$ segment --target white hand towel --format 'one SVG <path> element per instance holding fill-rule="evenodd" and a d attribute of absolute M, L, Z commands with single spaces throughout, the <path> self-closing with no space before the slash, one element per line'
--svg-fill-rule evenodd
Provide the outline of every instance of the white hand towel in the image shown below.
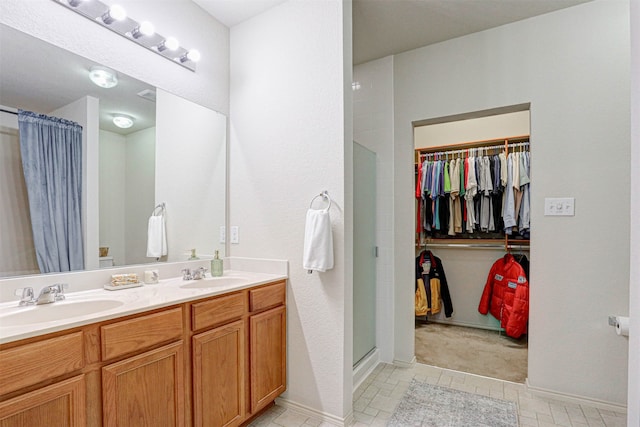
<path fill-rule="evenodd" d="M 150 216 L 148 223 L 148 232 L 147 253 L 147 257 L 158 258 L 167 254 L 166 231 L 164 216 L 160 215 L 158 216 Z"/>
<path fill-rule="evenodd" d="M 303 259 L 303 268 L 307 270 L 314 270 L 324 272 L 333 268 L 334 264 L 333 244 L 330 217 L 328 209 L 322 210 L 308 209 L 306 216 L 306 220 Z"/>

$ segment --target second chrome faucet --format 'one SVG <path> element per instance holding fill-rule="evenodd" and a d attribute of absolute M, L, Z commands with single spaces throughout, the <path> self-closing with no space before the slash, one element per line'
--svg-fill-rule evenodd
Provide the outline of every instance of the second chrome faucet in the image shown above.
<path fill-rule="evenodd" d="M 205 278 L 206 273 L 208 270 L 203 267 L 199 267 L 201 268 L 191 270 L 187 268 L 181 271 L 183 275 L 183 280 L 199 280 Z"/>

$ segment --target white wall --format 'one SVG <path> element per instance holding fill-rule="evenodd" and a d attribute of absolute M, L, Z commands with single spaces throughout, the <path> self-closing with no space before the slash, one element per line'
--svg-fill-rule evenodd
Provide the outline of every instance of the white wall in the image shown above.
<path fill-rule="evenodd" d="M 412 284 L 413 238 L 413 201 L 409 189 L 413 187 L 411 122 L 420 120 L 531 102 L 532 171 L 545 170 L 532 176 L 532 214 L 531 277 L 529 342 L 529 385 L 536 389 L 548 390 L 621 404 L 626 403 L 627 363 L 627 341 L 618 337 L 607 323 L 607 315 L 614 313 L 627 313 L 629 290 L 629 195 L 629 6 L 627 1 L 595 1 L 578 6 L 398 55 L 394 59 L 396 159 L 395 163 L 396 241 L 396 298 L 405 306 L 412 305 Z M 413 355 L 413 317 L 396 311 L 396 357 L 409 359 Z M 559 196 L 576 197 L 576 217 L 543 217 L 543 198 Z"/>
<path fill-rule="evenodd" d="M 229 95 L 229 29 L 204 12 L 194 3 L 187 1 L 125 0 L 118 1 L 133 19 L 153 22 L 159 34 L 177 37 L 182 46 L 198 49 L 203 54 L 195 73 L 137 45 L 115 33 L 50 0 L 3 0 L 0 4 L 0 22 L 58 46 L 207 107 L 228 115 Z M 108 5 L 114 2 L 105 0 Z"/>
<path fill-rule="evenodd" d="M 29 211 L 27 190 L 22 167 L 19 139 L 17 115 L 0 112 L 0 201 L 0 237 L 0 277 L 38 273 L 39 269 L 36 257 Z"/>
<path fill-rule="evenodd" d="M 311 409 L 339 423 L 344 422 L 351 412 L 352 353 L 351 349 L 352 281 L 350 267 L 352 263 L 350 219 L 351 211 L 349 173 L 352 147 L 351 112 L 350 3 L 338 1 L 291 0 L 231 29 L 231 65 L 230 224 L 240 226 L 240 244 L 231 246 L 231 256 L 266 257 L 290 260 L 290 275 L 288 291 L 288 389 L 283 396 L 285 401 Z M 306 211 L 312 198 L 327 189 L 333 201 L 331 212 L 336 268 L 325 273 L 307 274 L 301 264 Z"/>
<path fill-rule="evenodd" d="M 125 136 L 106 131 L 100 130 L 100 170 L 99 174 L 100 214 L 100 246 L 107 246 L 115 266 L 148 263 L 150 259 L 146 258 L 147 224 L 148 219 L 155 206 L 155 126 Z"/>
<path fill-rule="evenodd" d="M 377 284 L 376 289 L 376 345 L 380 352 L 380 361 L 393 362 L 393 255 L 394 251 L 393 224 L 393 107 L 393 56 L 355 66 L 352 79 L 361 85 L 353 94 L 354 140 L 377 153 L 376 165 L 377 169 L 376 190 L 376 242 L 379 249 L 376 267 Z"/>
<path fill-rule="evenodd" d="M 126 201 L 123 197 L 126 187 L 126 175 L 125 168 L 127 140 L 125 136 L 108 131 L 100 130 L 99 157 L 99 247 L 109 247 L 109 256 L 112 256 L 114 265 L 123 265 L 125 261 L 125 237 Z"/>
<path fill-rule="evenodd" d="M 199 255 L 213 255 L 216 248 L 224 254 L 224 247 L 219 242 L 219 227 L 225 225 L 224 210 L 219 208 L 225 204 L 226 190 L 226 117 L 216 112 L 161 90 L 157 90 L 156 124 L 155 205 L 166 202 L 166 221 L 168 252 L 167 261 L 187 260 L 190 255 L 190 249 L 195 248 Z"/>
<path fill-rule="evenodd" d="M 414 144 L 416 149 L 478 141 L 484 141 L 519 136 L 529 135 L 530 129 L 530 115 L 528 110 L 504 113 L 493 113 L 484 117 L 477 117 L 471 118 L 467 117 L 453 118 L 446 122 L 416 126 L 414 130 Z"/>
<path fill-rule="evenodd" d="M 128 265 L 149 262 L 150 258 L 146 258 L 148 219 L 155 207 L 156 147 L 156 128 L 152 127 L 126 135 L 126 158 L 125 162 L 126 186 L 123 193 L 125 201 L 126 213 L 124 232 L 126 237 L 125 254 L 125 264 Z M 180 224 L 173 224 L 180 228 Z"/>
<path fill-rule="evenodd" d="M 640 1 L 634 0 L 631 3 L 631 120 L 631 185 L 630 189 L 631 201 L 631 214 L 633 219 L 631 224 L 630 277 L 629 308 L 630 322 L 629 353 L 628 394 L 628 411 L 627 426 L 640 426 L 640 271 L 640 263 L 636 262 L 640 259 L 640 222 L 638 218 L 640 211 Z"/>

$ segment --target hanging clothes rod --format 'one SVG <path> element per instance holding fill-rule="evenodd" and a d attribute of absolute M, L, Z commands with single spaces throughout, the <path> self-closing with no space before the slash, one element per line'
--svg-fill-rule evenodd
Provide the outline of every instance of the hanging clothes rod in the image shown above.
<path fill-rule="evenodd" d="M 462 249 L 485 250 L 505 250 L 505 246 L 502 241 L 494 243 L 476 244 L 446 243 L 426 243 L 424 246 L 431 248 L 439 248 Z M 531 247 L 528 245 L 518 245 L 508 244 L 509 249 L 528 251 Z"/>
<path fill-rule="evenodd" d="M 420 149 L 419 152 L 421 157 L 431 156 L 438 155 L 449 155 L 473 152 L 477 153 L 485 150 L 502 149 L 506 146 L 503 144 L 501 145 L 495 145 L 479 147 L 475 147 L 466 149 L 444 150 L 440 149 L 437 151 L 426 151 L 429 149 Z M 527 142 L 522 142 L 520 143 L 516 143 L 508 144 L 508 147 L 512 148 L 525 147 L 529 147 L 531 143 Z"/>

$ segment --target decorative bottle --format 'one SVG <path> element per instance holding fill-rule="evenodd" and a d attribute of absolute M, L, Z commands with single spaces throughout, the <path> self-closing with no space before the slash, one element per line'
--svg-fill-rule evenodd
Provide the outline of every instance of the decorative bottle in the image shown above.
<path fill-rule="evenodd" d="M 223 260 L 219 258 L 219 252 L 217 249 L 215 252 L 214 259 L 211 260 L 211 275 L 214 277 L 218 277 L 223 275 Z"/>

